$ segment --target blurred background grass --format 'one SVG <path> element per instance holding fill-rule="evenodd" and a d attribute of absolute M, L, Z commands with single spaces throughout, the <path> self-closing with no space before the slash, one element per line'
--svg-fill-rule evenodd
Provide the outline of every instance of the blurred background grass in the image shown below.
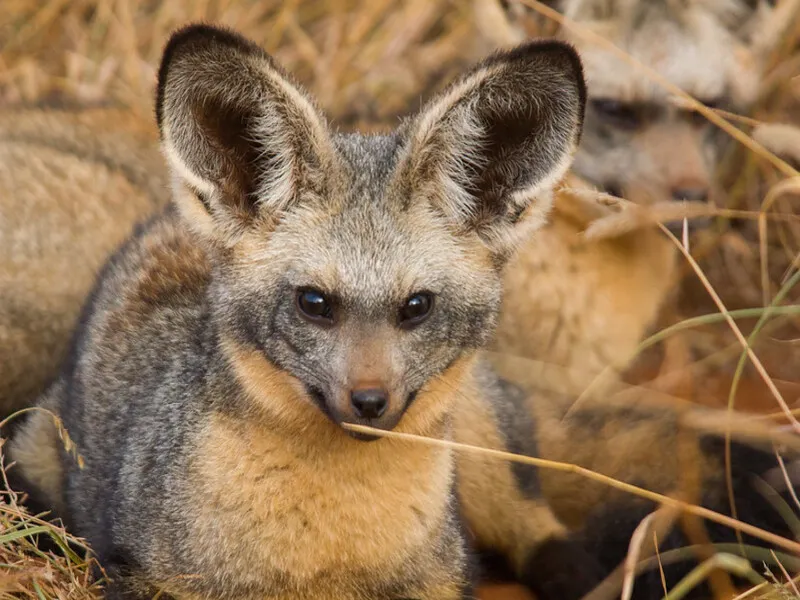
<path fill-rule="evenodd" d="M 241 0 L 183 0 L 166 2 L 117 0 L 92 0 L 32 2 L 25 0 L 4 0 L 0 24 L 0 98 L 8 102 L 57 95 L 88 101 L 112 101 L 147 113 L 151 109 L 155 70 L 163 46 L 171 30 L 193 20 L 226 24 L 246 34 L 272 53 L 286 69 L 311 90 L 331 117 L 344 128 L 358 123 L 372 128 L 391 123 L 395 117 L 417 106 L 421 95 L 447 79 L 471 55 L 479 55 L 469 2 L 453 0 L 375 0 L 363 3 L 352 0 L 307 1 Z"/>

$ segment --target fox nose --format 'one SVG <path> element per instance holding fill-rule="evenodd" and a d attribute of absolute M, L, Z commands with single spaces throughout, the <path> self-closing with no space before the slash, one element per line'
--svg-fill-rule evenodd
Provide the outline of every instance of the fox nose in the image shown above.
<path fill-rule="evenodd" d="M 677 187 L 672 189 L 671 193 L 674 200 L 683 201 L 693 201 L 702 202 L 707 200 L 709 193 L 708 188 L 704 187 Z"/>
<path fill-rule="evenodd" d="M 351 403 L 358 417 L 369 419 L 376 419 L 382 416 L 385 411 L 388 404 L 388 395 L 384 390 L 377 388 L 365 388 L 351 391 Z"/>

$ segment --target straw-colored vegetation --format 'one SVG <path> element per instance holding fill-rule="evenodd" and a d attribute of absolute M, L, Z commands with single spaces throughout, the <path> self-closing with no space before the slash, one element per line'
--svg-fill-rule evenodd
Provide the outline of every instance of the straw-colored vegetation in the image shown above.
<path fill-rule="evenodd" d="M 312 91 L 339 127 L 380 128 L 391 124 L 491 46 L 481 41 L 473 20 L 472 3 L 465 0 L 169 0 L 3 0 L 0 10 L 0 104 L 55 99 L 82 102 L 113 102 L 146 116 L 151 112 L 155 69 L 163 43 L 171 30 L 189 21 L 203 20 L 228 24 L 258 41 Z M 673 327 L 647 341 L 628 379 L 710 404 L 783 413 L 797 409 L 800 398 L 800 316 L 799 312 L 800 220 L 796 218 L 800 180 L 791 168 L 781 168 L 767 151 L 753 152 L 738 144 L 723 164 L 716 206 L 726 209 L 713 225 L 692 237 L 680 299 L 680 315 L 693 318 L 680 324 L 665 320 L 660 328 Z M 26 513 L 15 494 L 6 492 L 0 501 L 0 598 L 98 598 L 80 541 Z M 742 130 L 768 148 L 800 154 L 800 141 L 795 130 L 759 124 L 800 122 L 800 19 L 794 20 L 772 58 L 759 102 L 747 120 L 723 113 L 716 115 Z M 791 576 L 799 565 L 780 559 L 777 549 L 764 580 L 730 554 L 716 554 L 667 596 L 677 598 L 716 567 L 760 581 L 756 587 L 739 598 L 758 598 L 768 591 L 781 598 L 800 598 Z M 632 541 L 631 556 L 657 565 L 670 558 L 640 552 L 659 527 L 644 522 Z M 669 336 L 684 340 L 685 355 L 664 360 L 661 341 Z M 63 551 L 55 554 L 41 552 L 31 541 L 36 535 L 50 537 Z M 488 598 L 516 598 L 513 589 Z M 619 580 L 629 579 L 630 571 L 622 565 Z"/>

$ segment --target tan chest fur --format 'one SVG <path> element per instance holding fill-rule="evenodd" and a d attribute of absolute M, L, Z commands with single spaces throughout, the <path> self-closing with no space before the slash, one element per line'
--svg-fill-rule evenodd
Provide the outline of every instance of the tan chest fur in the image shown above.
<path fill-rule="evenodd" d="M 203 480 L 195 498 L 197 512 L 192 535 L 231 564 L 241 564 L 251 571 L 254 565 L 275 569 L 300 580 L 312 578 L 329 570 L 388 569 L 401 564 L 432 540 L 446 512 L 451 478 L 452 459 L 449 451 L 389 440 L 367 443 L 342 438 L 341 432 L 327 449 L 323 439 L 313 440 L 319 446 L 309 450 L 307 443 L 290 442 L 284 435 L 272 434 L 258 426 L 216 416 L 208 425 L 197 463 L 198 476 Z"/>

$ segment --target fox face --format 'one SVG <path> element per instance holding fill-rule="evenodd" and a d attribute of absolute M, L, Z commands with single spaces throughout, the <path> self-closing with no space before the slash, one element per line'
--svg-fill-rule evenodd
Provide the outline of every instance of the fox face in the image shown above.
<path fill-rule="evenodd" d="M 672 100 L 669 92 L 648 78 L 639 68 L 618 58 L 614 52 L 564 28 L 561 35 L 576 45 L 584 61 L 589 93 L 584 135 L 574 164 L 576 172 L 607 192 L 645 203 L 669 200 L 703 201 L 712 197 L 714 173 L 727 137 L 701 115 L 687 110 Z M 757 94 L 765 50 L 762 44 L 772 11 L 768 1 L 720 0 L 659 0 L 646 2 L 631 0 L 558 0 L 553 6 L 584 28 L 603 37 L 641 63 L 708 106 L 740 112 L 746 111 Z M 520 25 L 527 9 L 513 0 L 503 4 L 512 21 Z"/>
<path fill-rule="evenodd" d="M 543 224 L 551 203 L 550 190 L 569 166 L 580 133 L 585 96 L 580 62 L 572 48 L 559 42 L 532 43 L 489 59 L 450 87 L 392 135 L 370 137 L 335 133 L 310 99 L 260 49 L 231 32 L 197 26 L 171 39 L 159 76 L 157 112 L 164 151 L 174 175 L 175 198 L 182 215 L 208 247 L 213 264 L 210 304 L 217 333 L 233 360 L 243 348 L 289 375 L 295 394 L 290 398 L 263 397 L 263 408 L 278 417 L 292 411 L 281 403 L 308 402 L 335 423 L 360 423 L 391 430 L 411 407 L 420 406 L 413 427 L 441 417 L 447 408 L 437 395 L 428 392 L 432 382 L 461 367 L 474 349 L 486 342 L 493 330 L 500 302 L 502 269 L 519 240 Z M 241 378 L 253 377 L 253 371 L 239 370 Z"/>

